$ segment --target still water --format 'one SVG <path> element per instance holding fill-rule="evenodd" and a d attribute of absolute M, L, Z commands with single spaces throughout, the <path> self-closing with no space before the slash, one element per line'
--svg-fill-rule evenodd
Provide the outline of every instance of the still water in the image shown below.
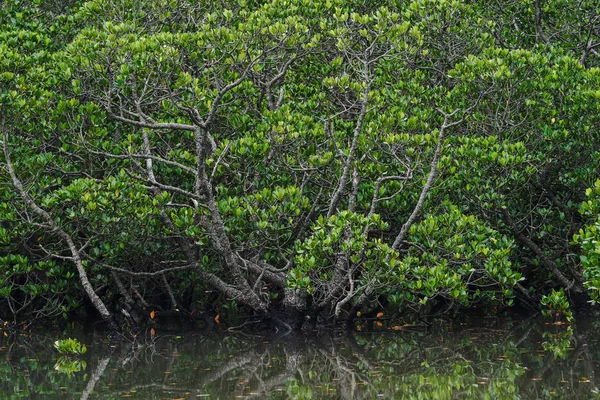
<path fill-rule="evenodd" d="M 228 332 L 226 328 L 208 334 L 159 332 L 139 334 L 134 338 L 107 339 L 102 332 L 42 334 L 33 332 L 22 334 L 0 332 L 0 398 L 13 399 L 251 399 L 458 399 L 536 399 L 555 398 L 559 399 L 600 398 L 600 321 L 577 321 L 573 326 L 542 319 L 523 321 L 481 318 L 475 322 L 451 323 L 438 321 L 426 330 L 405 327 L 389 320 L 373 324 L 371 332 L 359 331 L 351 333 L 332 333 L 301 337 L 286 335 L 264 337 Z M 61 358 L 53 346 L 55 340 L 75 336 L 87 346 L 88 352 L 80 357 Z"/>

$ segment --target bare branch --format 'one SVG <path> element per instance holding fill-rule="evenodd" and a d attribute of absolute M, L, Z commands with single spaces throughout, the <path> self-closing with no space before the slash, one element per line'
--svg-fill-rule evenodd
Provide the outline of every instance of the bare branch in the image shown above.
<path fill-rule="evenodd" d="M 407 221 L 403 225 L 392 246 L 392 250 L 398 250 L 405 239 L 410 228 L 420 213 L 427 197 L 431 189 L 433 182 L 437 176 L 438 170 L 438 164 L 441 154 L 445 131 L 449 128 L 462 122 L 462 119 L 451 123 L 450 120 L 459 110 L 458 109 L 449 114 L 444 113 L 444 121 L 439 131 L 438 139 L 436 149 L 431 163 L 429 175 L 419 197 L 417 203 Z"/>
<path fill-rule="evenodd" d="M 379 193 L 381 186 L 384 182 L 395 180 L 407 180 L 412 179 L 412 171 L 410 171 L 404 176 L 399 175 L 395 176 L 386 176 L 378 178 L 375 184 L 373 197 L 371 203 L 370 211 L 369 212 L 369 216 L 374 214 L 377 204 L 383 199 L 379 199 Z M 390 198 L 385 198 L 388 199 Z"/>
<path fill-rule="evenodd" d="M 183 171 L 187 172 L 191 174 L 196 175 L 197 171 L 193 168 L 187 166 L 175 161 L 168 160 L 158 156 L 142 154 L 129 154 L 119 155 L 111 153 L 86 149 L 89 153 L 115 159 L 148 159 L 168 165 L 179 168 Z"/>
<path fill-rule="evenodd" d="M 174 130 L 193 131 L 198 128 L 193 125 L 182 124 L 176 123 L 156 123 L 144 122 L 124 117 L 120 115 L 113 113 L 111 109 L 107 107 L 107 114 L 112 118 L 120 122 L 143 128 L 153 129 L 167 129 Z M 136 115 L 139 119 L 142 116 Z"/>
<path fill-rule="evenodd" d="M 365 82 L 365 87 L 361 102 L 361 109 L 354 129 L 352 143 L 347 157 L 344 161 L 344 167 L 337 188 L 332 196 L 327 215 L 327 218 L 331 217 L 335 212 L 341 199 L 341 196 L 347 184 L 356 150 L 358 146 L 358 140 L 360 136 L 367 111 L 370 82 Z M 367 69 L 366 64 L 364 69 Z"/>
<path fill-rule="evenodd" d="M 80 253 L 70 235 L 59 227 L 49 213 L 38 206 L 34 200 L 24 188 L 22 183 L 16 174 L 11 160 L 8 148 L 8 136 L 5 127 L 5 121 L 3 117 L 2 124 L 3 148 L 6 163 L 13 185 L 17 190 L 29 208 L 39 217 L 44 220 L 51 229 L 52 232 L 56 232 L 67 244 L 72 255 L 72 258 L 78 272 L 81 283 L 87 295 L 94 306 L 112 329 L 116 329 L 112 315 L 108 310 L 101 298 L 95 292 L 90 282 L 86 271 L 81 259 Z"/>
<path fill-rule="evenodd" d="M 214 166 L 210 176 L 209 181 L 213 182 L 212 181 L 217 171 L 218 167 L 222 161 L 231 147 L 232 142 L 230 140 L 217 159 Z"/>

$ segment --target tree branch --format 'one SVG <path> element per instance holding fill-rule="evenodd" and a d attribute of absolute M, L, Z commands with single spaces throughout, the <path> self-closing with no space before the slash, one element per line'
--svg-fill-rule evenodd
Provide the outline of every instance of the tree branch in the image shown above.
<path fill-rule="evenodd" d="M 95 292 L 89 280 L 78 249 L 70 235 L 59 227 L 49 213 L 38 206 L 30 195 L 24 188 L 22 183 L 16 174 L 11 160 L 8 148 L 8 136 L 5 127 L 5 121 L 3 117 L 2 124 L 3 150 L 7 167 L 13 184 L 28 207 L 50 227 L 51 231 L 55 232 L 66 242 L 71 253 L 73 261 L 76 267 L 83 288 L 90 300 L 102 317 L 108 324 L 111 329 L 118 329 L 111 314 L 100 297 Z"/>
<path fill-rule="evenodd" d="M 462 122 L 462 120 L 450 123 L 450 118 L 454 116 L 459 110 L 458 109 L 449 114 L 444 113 L 444 121 L 440 129 L 436 149 L 433 158 L 431 162 L 430 173 L 422 190 L 417 203 L 407 221 L 403 225 L 392 246 L 392 250 L 398 250 L 400 246 L 406 238 L 408 232 L 410 228 L 416 220 L 420 213 L 434 181 L 437 176 L 438 170 L 438 164 L 441 154 L 445 131 L 449 128 Z"/>

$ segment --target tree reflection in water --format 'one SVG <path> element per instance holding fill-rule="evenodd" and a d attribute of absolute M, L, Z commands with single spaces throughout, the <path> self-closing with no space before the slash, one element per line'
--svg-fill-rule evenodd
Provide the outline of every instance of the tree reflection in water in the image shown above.
<path fill-rule="evenodd" d="M 380 332 L 328 335 L 309 338 L 305 337 L 279 336 L 267 339 L 234 335 L 217 337 L 194 334 L 149 336 L 145 339 L 112 341 L 98 337 L 82 336 L 90 351 L 81 359 L 84 369 L 67 374 L 53 368 L 59 356 L 51 349 L 54 338 L 11 334 L 0 341 L 0 392 L 9 398 L 138 398 L 142 399 L 243 398 L 301 399 L 320 398 L 367 399 L 380 398 L 433 399 L 477 398 L 503 399 L 524 398 L 589 398 L 595 394 L 597 384 L 595 375 L 600 352 L 595 323 L 587 323 L 582 326 L 565 326 L 536 321 L 514 324 L 510 321 L 490 320 L 485 327 L 476 327 L 438 324 L 429 332 L 405 332 L 382 328 Z"/>

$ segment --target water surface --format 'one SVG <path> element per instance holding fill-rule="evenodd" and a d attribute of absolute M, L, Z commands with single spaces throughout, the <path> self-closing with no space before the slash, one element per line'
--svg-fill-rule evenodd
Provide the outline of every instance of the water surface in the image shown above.
<path fill-rule="evenodd" d="M 301 337 L 286 335 L 264 337 L 228 332 L 225 328 L 209 334 L 190 333 L 174 334 L 158 331 L 110 341 L 102 332 L 79 334 L 77 338 L 87 346 L 88 352 L 81 357 L 61 358 L 53 346 L 54 340 L 75 334 L 0 333 L 0 391 L 2 398 L 63 399 L 204 399 L 248 399 L 252 398 L 291 399 L 446 399 L 467 398 L 488 399 L 596 398 L 600 384 L 596 371 L 600 371 L 600 321 L 579 321 L 573 326 L 546 320 L 515 321 L 511 319 L 481 319 L 463 324 L 438 322 L 426 331 L 413 329 L 388 321 L 373 324 L 373 332 L 333 333 Z"/>

